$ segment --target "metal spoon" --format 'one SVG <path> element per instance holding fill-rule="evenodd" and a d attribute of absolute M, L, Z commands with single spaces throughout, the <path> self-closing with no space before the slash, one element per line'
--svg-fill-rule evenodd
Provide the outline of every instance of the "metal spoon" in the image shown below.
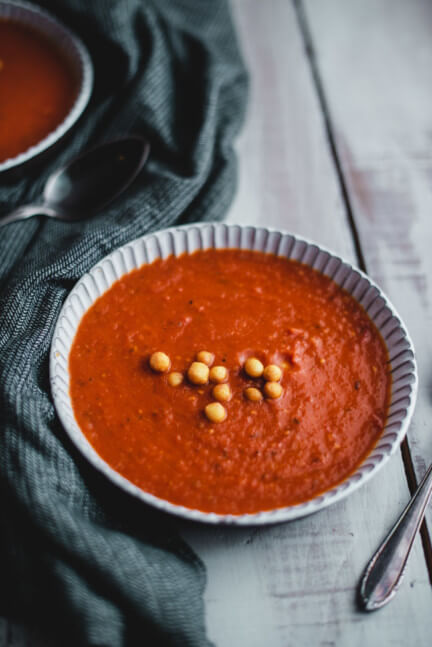
<path fill-rule="evenodd" d="M 359 591 L 359 602 L 366 611 L 373 611 L 382 607 L 393 598 L 401 582 L 409 555 L 416 535 L 423 520 L 427 506 L 432 495 L 432 464 L 425 475 L 416 492 L 394 527 L 383 542 L 369 563 L 361 581 Z"/>
<path fill-rule="evenodd" d="M 128 136 L 101 145 L 75 158 L 49 176 L 44 188 L 42 203 L 26 205 L 19 207 L 0 220 L 0 226 L 37 215 L 43 215 L 69 221 L 85 219 L 110 202 L 127 188 L 139 172 L 147 159 L 150 148 L 149 143 L 143 138 L 136 136 Z"/>

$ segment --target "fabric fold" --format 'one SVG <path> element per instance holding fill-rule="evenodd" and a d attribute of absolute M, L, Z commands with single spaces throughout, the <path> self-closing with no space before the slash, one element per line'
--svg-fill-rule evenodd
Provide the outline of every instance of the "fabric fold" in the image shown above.
<path fill-rule="evenodd" d="M 40 218 L 14 223 L 0 230 L 0 490 L 2 509 L 0 520 L 0 615 L 25 624 L 35 624 L 57 645 L 104 646 L 165 645 L 206 646 L 203 598 L 206 569 L 178 535 L 175 520 L 148 508 L 117 490 L 85 462 L 69 441 L 55 414 L 49 387 L 48 358 L 54 324 L 68 292 L 83 273 L 117 246 L 155 229 L 182 222 L 221 219 L 234 193 L 236 174 L 232 144 L 242 122 L 246 99 L 246 77 L 226 1 L 210 2 L 159 0 L 100 1 L 92 3 L 82 0 L 54 0 L 40 3 L 83 38 L 95 66 L 95 90 L 88 108 L 70 136 L 40 164 L 21 170 L 21 174 L 0 178 L 0 215 L 39 196 L 49 172 L 79 152 L 122 133 L 135 132 L 149 137 L 152 148 L 147 166 L 124 196 L 90 220 L 71 224 Z"/>

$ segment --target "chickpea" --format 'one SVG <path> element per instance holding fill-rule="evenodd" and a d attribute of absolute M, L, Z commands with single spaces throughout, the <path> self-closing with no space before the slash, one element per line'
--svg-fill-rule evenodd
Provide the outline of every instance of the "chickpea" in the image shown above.
<path fill-rule="evenodd" d="M 212 394 L 215 399 L 219 401 L 227 401 L 231 400 L 232 396 L 231 387 L 227 384 L 218 384 L 212 388 Z"/>
<path fill-rule="evenodd" d="M 282 376 L 282 371 L 279 366 L 278 366 L 274 364 L 270 364 L 264 368 L 263 376 L 266 381 L 273 382 L 279 382 Z"/>
<path fill-rule="evenodd" d="M 207 405 L 204 410 L 206 416 L 210 421 L 214 423 L 218 423 L 222 422 L 226 419 L 227 415 L 226 409 L 218 402 L 214 402 Z"/>
<path fill-rule="evenodd" d="M 210 367 L 213 363 L 215 358 L 214 354 L 208 351 L 203 350 L 203 351 L 198 352 L 196 356 L 196 360 L 205 364 Z"/>
<path fill-rule="evenodd" d="M 215 366 L 210 369 L 209 378 L 211 382 L 216 383 L 220 383 L 225 382 L 228 378 L 228 370 L 223 366 Z"/>
<path fill-rule="evenodd" d="M 277 382 L 267 382 L 264 386 L 264 392 L 266 396 L 267 397 L 271 399 L 275 399 L 279 398 L 282 394 L 283 390 L 281 385 Z"/>
<path fill-rule="evenodd" d="M 249 387 L 245 389 L 244 394 L 247 399 L 251 401 L 256 402 L 260 401 L 264 398 L 260 390 L 254 387 Z"/>
<path fill-rule="evenodd" d="M 264 367 L 261 361 L 254 357 L 252 357 L 247 359 L 244 365 L 244 369 L 247 375 L 254 378 L 259 377 L 263 374 Z"/>
<path fill-rule="evenodd" d="M 154 352 L 151 356 L 149 362 L 150 366 L 155 372 L 159 372 L 163 373 L 168 371 L 171 366 L 171 362 L 169 357 L 165 353 L 161 352 Z"/>
<path fill-rule="evenodd" d="M 190 366 L 187 373 L 189 381 L 194 384 L 198 385 L 203 384 L 207 384 L 209 377 L 209 369 L 207 365 L 201 362 L 193 362 Z"/>
<path fill-rule="evenodd" d="M 178 372 L 171 372 L 168 376 L 168 384 L 173 387 L 179 386 L 183 381 L 183 377 L 182 373 Z"/>

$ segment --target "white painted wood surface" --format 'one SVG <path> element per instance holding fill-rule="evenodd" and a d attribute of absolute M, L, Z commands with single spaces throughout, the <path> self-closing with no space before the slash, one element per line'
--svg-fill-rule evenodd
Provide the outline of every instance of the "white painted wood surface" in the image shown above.
<path fill-rule="evenodd" d="M 340 152 L 368 266 L 374 276 L 392 296 L 413 333 L 421 357 L 421 402 L 410 437 L 418 470 L 424 469 L 419 457 L 432 458 L 432 440 L 427 448 L 427 413 L 431 410 L 426 349 L 431 347 L 420 317 L 429 311 L 427 236 L 428 197 L 432 179 L 426 129 L 432 99 L 424 87 L 432 51 L 427 23 L 430 7 L 426 1 L 378 0 L 357 2 L 342 0 L 307 0 L 307 10 L 323 73 L 324 90 L 328 93 Z M 217 647 L 325 647 L 406 646 L 430 647 L 432 628 L 432 593 L 420 540 L 416 541 L 401 591 L 388 607 L 370 616 L 356 610 L 355 595 L 358 580 L 368 559 L 409 498 L 403 465 L 399 453 L 372 481 L 348 499 L 304 520 L 268 528 L 242 529 L 206 527 L 179 522 L 179 528 L 204 561 L 208 571 L 206 601 L 208 634 Z M 323 122 L 323 118 L 295 10 L 289 0 L 232 0 L 239 36 L 250 71 L 252 87 L 247 122 L 239 142 L 240 187 L 229 216 L 230 221 L 267 224 L 293 231 L 321 242 L 355 263 L 355 254 L 348 220 Z M 415 99 L 400 96 L 395 67 L 388 65 L 371 81 L 383 52 L 395 53 L 401 40 L 412 58 L 405 63 L 401 53 L 395 60 L 403 66 L 405 82 Z M 0 647 L 48 647 L 24 629 L 0 623 Z M 396 217 L 396 229 L 382 215 L 382 211 Z M 375 4 L 378 8 L 375 20 L 366 21 Z M 399 133 L 395 139 L 382 139 L 383 132 Z M 412 81 L 408 79 L 412 65 L 416 67 Z M 390 105 L 400 97 L 396 110 Z M 392 18 L 398 11 L 402 22 Z"/>
<path fill-rule="evenodd" d="M 419 481 L 428 464 L 432 462 L 432 338 L 429 330 L 432 317 L 432 3 L 428 0 L 365 0 L 347 3 L 342 0 L 305 0 L 306 13 L 334 128 L 337 146 L 368 271 L 387 293 L 406 322 L 417 350 L 420 384 L 416 412 L 407 438 Z M 432 528 L 432 505 L 428 514 L 430 532 Z"/>
<path fill-rule="evenodd" d="M 208 571 L 207 604 L 207 624 L 210 637 L 217 647 L 244 646 L 299 647 L 309 645 L 363 646 L 368 645 L 429 645 L 432 628 L 432 594 L 420 541 L 416 542 L 402 589 L 388 607 L 373 615 L 365 615 L 356 610 L 355 593 L 359 577 L 370 556 L 409 498 L 401 456 L 397 455 L 374 480 L 344 502 L 308 519 L 267 529 L 243 530 L 205 528 L 184 526 L 184 534 L 206 563 Z M 233 6 L 241 42 L 250 71 L 252 86 L 248 119 L 239 143 L 240 183 L 238 195 L 229 215 L 229 221 L 263 223 L 295 231 L 326 245 L 351 260 L 355 260 L 352 239 L 324 126 L 321 112 L 294 9 L 287 0 L 233 0 Z M 318 1 L 322 13 L 326 12 L 326 3 Z M 335 10 L 332 21 L 339 19 Z"/>

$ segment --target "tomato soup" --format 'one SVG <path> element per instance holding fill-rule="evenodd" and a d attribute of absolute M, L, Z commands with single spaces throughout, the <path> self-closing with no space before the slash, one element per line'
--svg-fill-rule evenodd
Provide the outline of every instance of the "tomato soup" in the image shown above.
<path fill-rule="evenodd" d="M 39 142 L 61 123 L 71 108 L 77 92 L 77 85 L 69 65 L 57 48 L 48 39 L 26 26 L 12 20 L 0 19 L 0 162 L 18 155 Z"/>
<path fill-rule="evenodd" d="M 388 409 L 391 379 L 386 349 L 382 338 L 363 308 L 334 282 L 303 264 L 259 252 L 232 250 L 209 250 L 153 262 L 121 278 L 87 311 L 80 324 L 70 354 L 71 396 L 76 419 L 94 449 L 117 471 L 144 490 L 176 504 L 204 511 L 236 514 L 257 512 L 303 502 L 334 486 L 351 474 L 370 452 L 382 432 Z M 223 384 L 226 398 L 215 397 L 216 382 Z M 218 402 L 219 415 L 210 415 L 209 405 Z"/>

